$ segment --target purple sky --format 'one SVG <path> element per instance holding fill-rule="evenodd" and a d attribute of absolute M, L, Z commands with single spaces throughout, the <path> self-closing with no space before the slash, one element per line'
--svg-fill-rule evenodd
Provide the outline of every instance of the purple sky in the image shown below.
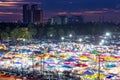
<path fill-rule="evenodd" d="M 22 5 L 25 4 L 31 4 L 35 3 L 35 4 L 37 3 L 39 7 L 43 9 L 44 13 L 44 18 L 45 20 L 52 16 L 54 16 L 60 14 L 68 14 L 83 15 L 85 17 L 85 21 L 98 21 L 100 17 L 101 18 L 105 21 L 110 21 L 119 22 L 120 20 L 120 0 L 0 0 L 0 21 L 9 22 L 13 21 L 22 20 Z"/>

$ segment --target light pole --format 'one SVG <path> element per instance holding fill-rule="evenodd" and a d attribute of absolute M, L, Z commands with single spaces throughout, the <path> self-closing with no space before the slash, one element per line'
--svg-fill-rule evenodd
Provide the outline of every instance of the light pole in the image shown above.
<path fill-rule="evenodd" d="M 98 52 L 98 50 L 97 49 L 98 53 L 97 55 L 98 57 L 98 80 L 100 80 L 100 66 L 101 66 L 100 62 L 102 51 L 102 46 Z M 99 43 L 99 46 L 101 46 L 104 44 L 105 40 L 104 39 L 100 41 L 102 42 Z"/>
<path fill-rule="evenodd" d="M 52 35 L 54 34 L 50 34 L 50 37 L 54 36 Z"/>
<path fill-rule="evenodd" d="M 23 39 L 24 45 L 25 47 L 25 43 L 26 39 Z"/>
<path fill-rule="evenodd" d="M 33 60 L 34 56 L 33 49 L 32 50 L 32 65 L 33 73 L 32 71 L 33 77 L 34 79 L 34 58 Z"/>
<path fill-rule="evenodd" d="M 72 34 L 69 34 L 70 39 L 72 36 Z"/>
<path fill-rule="evenodd" d="M 69 34 L 70 41 L 72 41 L 72 39 L 73 35 L 71 34 Z"/>
<path fill-rule="evenodd" d="M 65 38 L 63 37 L 61 37 L 62 42 Z"/>
<path fill-rule="evenodd" d="M 99 61 L 98 68 L 98 80 L 100 80 L 100 54 L 96 54 L 98 55 L 98 61 L 99 59 L 98 63 Z"/>
<path fill-rule="evenodd" d="M 105 42 L 105 40 L 103 38 L 99 44 L 99 46 L 102 46 Z"/>
<path fill-rule="evenodd" d="M 105 36 L 109 36 L 112 35 L 108 32 L 106 32 Z"/>
<path fill-rule="evenodd" d="M 54 34 L 50 34 L 50 38 L 52 39 L 53 35 Z"/>
<path fill-rule="evenodd" d="M 23 80 L 23 62 L 22 64 L 23 60 L 22 62 L 23 58 L 23 54 L 21 50 L 22 57 L 21 64 L 22 76 L 22 80 Z"/>
<path fill-rule="evenodd" d="M 78 38 L 80 39 L 77 41 L 82 42 L 82 38 Z"/>

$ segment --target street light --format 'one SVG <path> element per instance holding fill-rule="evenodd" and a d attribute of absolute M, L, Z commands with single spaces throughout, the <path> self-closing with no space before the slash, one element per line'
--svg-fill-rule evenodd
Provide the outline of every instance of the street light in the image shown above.
<path fill-rule="evenodd" d="M 78 41 L 81 42 L 82 42 L 82 39 L 80 37 Z"/>
<path fill-rule="evenodd" d="M 107 39 L 106 35 L 104 38 L 105 39 Z"/>
<path fill-rule="evenodd" d="M 26 41 L 26 39 L 23 39 L 23 41 Z"/>
<path fill-rule="evenodd" d="M 72 34 L 69 34 L 70 39 L 72 36 Z"/>
<path fill-rule="evenodd" d="M 105 35 L 107 36 L 110 36 L 110 33 L 108 32 L 107 31 Z"/>
<path fill-rule="evenodd" d="M 99 45 L 102 46 L 103 44 L 104 43 L 100 42 Z"/>
<path fill-rule="evenodd" d="M 50 37 L 53 37 L 53 34 L 50 34 Z"/>
<path fill-rule="evenodd" d="M 64 37 L 61 37 L 62 42 L 64 39 Z"/>
<path fill-rule="evenodd" d="M 104 43 L 105 41 L 106 40 L 101 40 L 101 43 Z"/>
<path fill-rule="evenodd" d="M 101 42 L 99 44 L 101 47 L 105 42 L 104 38 L 102 41 L 101 39 Z"/>

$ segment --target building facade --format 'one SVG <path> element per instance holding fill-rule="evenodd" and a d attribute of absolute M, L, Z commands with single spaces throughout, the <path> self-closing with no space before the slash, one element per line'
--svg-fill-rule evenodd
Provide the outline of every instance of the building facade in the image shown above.
<path fill-rule="evenodd" d="M 28 4 L 24 4 L 23 7 L 23 22 L 31 23 L 38 24 L 42 24 L 43 22 L 43 10 L 38 8 L 37 4 L 33 4 L 31 7 L 31 9 Z"/>
<path fill-rule="evenodd" d="M 53 25 L 60 25 L 73 24 L 79 24 L 84 22 L 83 19 L 84 18 L 80 15 L 81 16 L 71 15 L 73 16 L 62 15 L 57 15 L 59 16 L 55 16 L 49 19 L 48 20 L 48 24 Z"/>

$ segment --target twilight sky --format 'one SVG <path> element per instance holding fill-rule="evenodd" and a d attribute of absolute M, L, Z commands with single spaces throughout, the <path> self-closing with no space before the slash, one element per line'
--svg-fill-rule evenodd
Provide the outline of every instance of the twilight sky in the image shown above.
<path fill-rule="evenodd" d="M 44 18 L 45 20 L 51 17 L 52 16 L 63 14 L 76 15 L 83 15 L 85 19 L 85 21 L 96 21 L 101 20 L 101 19 L 105 21 L 109 21 L 120 22 L 120 0 L 0 0 L 0 21 L 10 22 L 13 21 L 22 20 L 22 5 L 25 4 L 38 4 L 39 7 L 43 9 L 44 13 Z"/>

